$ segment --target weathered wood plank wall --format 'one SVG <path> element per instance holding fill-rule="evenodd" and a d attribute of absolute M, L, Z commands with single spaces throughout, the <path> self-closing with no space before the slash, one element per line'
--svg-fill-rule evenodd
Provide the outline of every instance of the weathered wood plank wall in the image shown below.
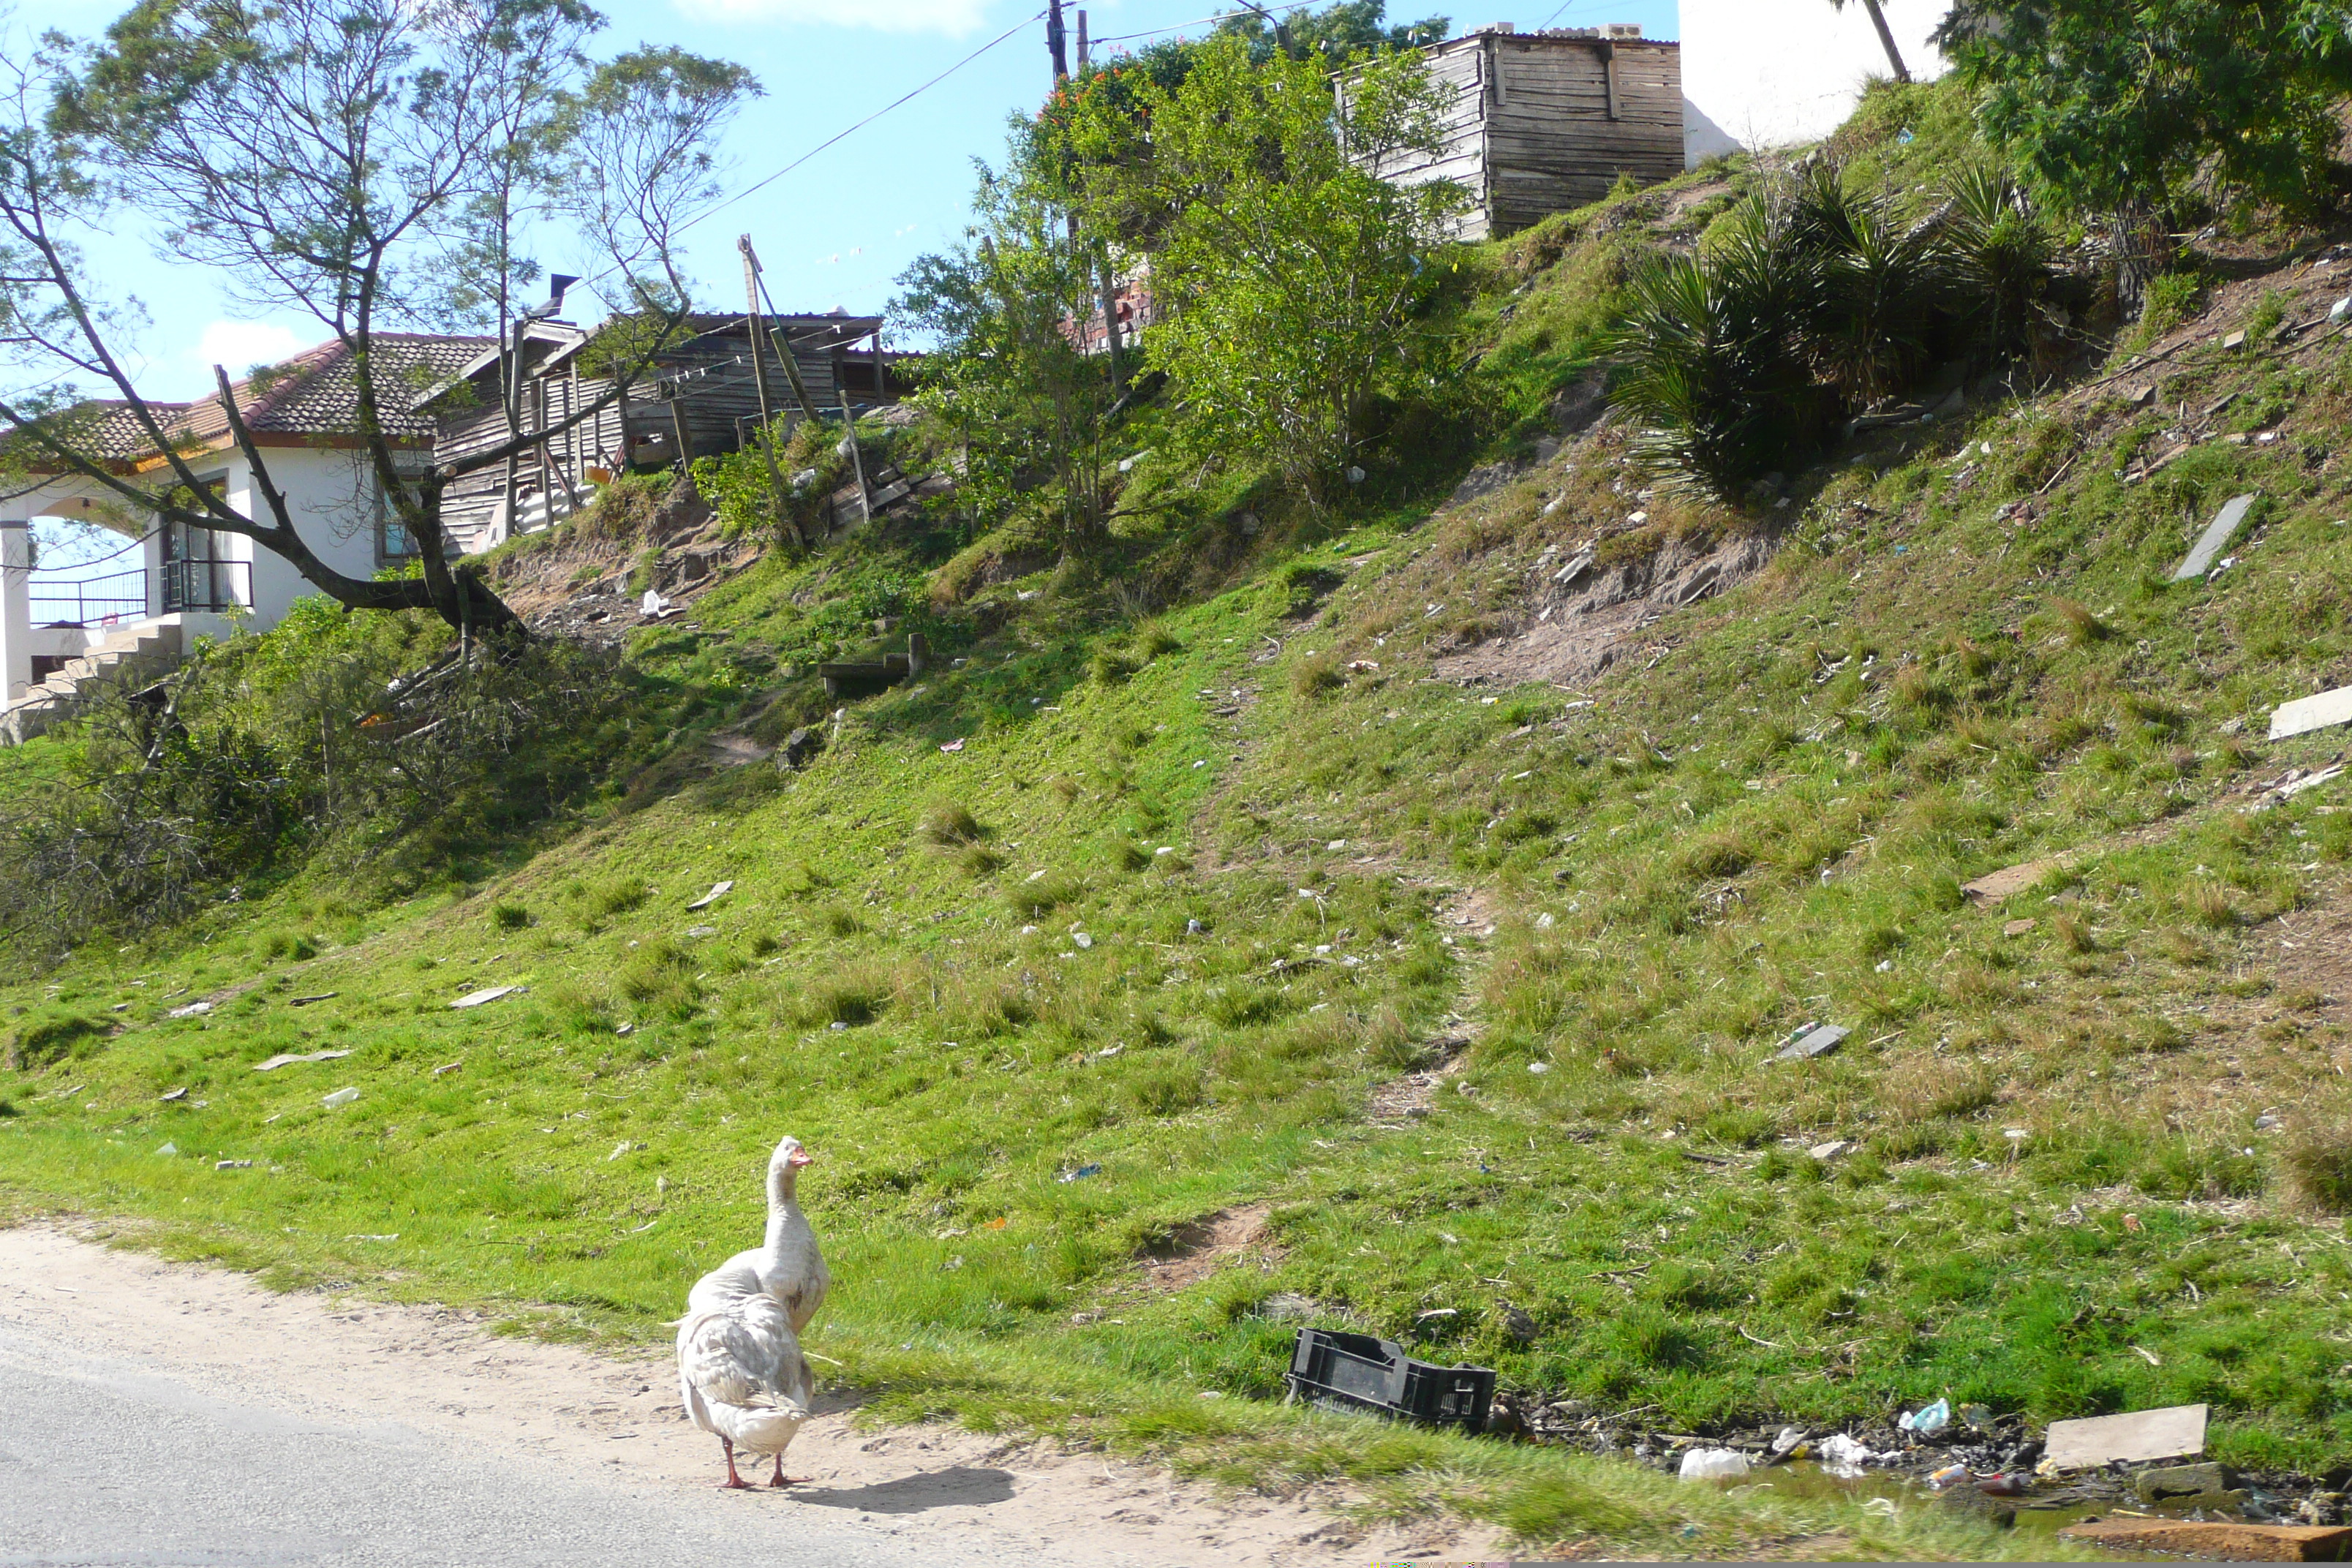
<path fill-rule="evenodd" d="M 1457 232 L 1466 240 L 1513 233 L 1551 215 L 1601 199 L 1624 173 L 1646 185 L 1680 174 L 1684 162 L 1679 46 L 1673 42 L 1608 37 L 1592 28 L 1524 35 L 1488 29 L 1423 49 L 1432 77 L 1454 88 L 1454 103 L 1444 119 L 1444 146 L 1435 158 L 1418 153 L 1376 160 L 1373 172 L 1400 185 L 1444 177 L 1464 185 L 1474 200 Z"/>

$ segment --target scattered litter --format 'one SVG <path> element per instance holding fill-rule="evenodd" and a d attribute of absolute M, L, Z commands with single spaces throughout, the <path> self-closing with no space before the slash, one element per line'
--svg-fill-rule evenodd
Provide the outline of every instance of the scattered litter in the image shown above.
<path fill-rule="evenodd" d="M 1772 1440 L 1771 1450 L 1775 1456 L 1784 1456 L 1793 1453 L 1804 1441 L 1807 1433 L 1803 1428 L 1792 1426 L 1784 1426 Z"/>
<path fill-rule="evenodd" d="M 984 1230 L 1000 1231 L 1007 1228 L 1010 1219 L 1006 1216 L 999 1216 L 982 1224 L 981 1228 Z"/>
<path fill-rule="evenodd" d="M 1774 1059 L 1784 1060 L 1817 1058 L 1834 1049 L 1852 1032 L 1847 1027 L 1832 1024 L 1825 1024 L 1803 1029 L 1778 1052 Z"/>
<path fill-rule="evenodd" d="M 607 1163 L 617 1160 L 631 1152 L 633 1148 L 643 1147 L 638 1144 L 633 1144 L 626 1139 L 618 1143 L 607 1158 Z"/>
<path fill-rule="evenodd" d="M 1877 1458 L 1874 1452 L 1856 1439 L 1844 1433 L 1830 1435 L 1820 1446 L 1821 1462 L 1832 1475 L 1847 1479 L 1861 1474 L 1864 1468 Z"/>
<path fill-rule="evenodd" d="M 338 998 L 339 993 L 331 992 L 294 997 L 289 1000 L 288 1005 L 297 1007 L 304 1006 Z"/>
<path fill-rule="evenodd" d="M 1155 857 L 1171 855 L 1176 852 L 1175 847 L 1171 846 L 1160 846 L 1154 850 Z"/>
<path fill-rule="evenodd" d="M 2153 1367 L 2160 1368 L 2163 1363 L 2157 1353 L 2142 1346 L 2135 1345 L 2129 1347 Z"/>
<path fill-rule="evenodd" d="M 1093 944 L 1093 939 L 1089 933 L 1079 931 L 1072 934 L 1071 940 L 1078 947 L 1082 949 L 1090 949 Z"/>
<path fill-rule="evenodd" d="M 348 1050 L 320 1050 L 315 1052 L 299 1054 L 290 1053 L 280 1053 L 255 1065 L 252 1070 L 262 1072 L 271 1071 L 287 1065 L 316 1062 L 346 1058 L 352 1053 Z"/>
<path fill-rule="evenodd" d="M 1539 1061 L 1533 1061 L 1528 1064 L 1527 1070 L 1531 1074 L 1540 1075 L 1548 1073 L 1550 1069 L 1549 1064 Z"/>
<path fill-rule="evenodd" d="M 214 1009 L 215 1004 L 208 1001 L 198 1001 L 170 1010 L 167 1016 L 175 1018 L 197 1016 L 208 1013 Z"/>
<path fill-rule="evenodd" d="M 2329 310 L 2327 320 L 2332 324 L 2341 323 L 2352 315 L 2352 296 L 2334 302 Z"/>
<path fill-rule="evenodd" d="M 1721 1448 L 1694 1448 L 1684 1453 L 1678 1473 L 1679 1479 L 1713 1479 L 1743 1478 L 1750 1472 L 1750 1465 L 1745 1455 L 1736 1450 Z"/>
<path fill-rule="evenodd" d="M 2242 329 L 2226 333 L 2220 343 L 2223 350 L 2232 350 L 2242 347 L 2246 340 L 2246 333 Z"/>
<path fill-rule="evenodd" d="M 493 1002 L 507 995 L 522 992 L 527 988 L 520 985 L 505 985 L 478 990 L 453 1001 L 449 1005 L 456 1009 L 471 1008 Z"/>
<path fill-rule="evenodd" d="M 444 1065 L 432 1068 L 432 1076 L 438 1077 L 459 1070 L 463 1064 L 461 1060 Z"/>
<path fill-rule="evenodd" d="M 184 1086 L 163 1093 L 160 1098 L 163 1102 L 173 1102 L 185 1100 L 190 1090 Z"/>
<path fill-rule="evenodd" d="M 355 1087 L 347 1087 L 322 1096 L 321 1104 L 328 1109 L 335 1109 L 352 1103 L 360 1098 L 360 1090 Z"/>
<path fill-rule="evenodd" d="M 962 752 L 965 745 L 965 738 L 959 737 L 953 741 L 940 744 L 939 748 L 942 753 L 955 753 Z"/>
<path fill-rule="evenodd" d="M 1101 1173 L 1102 1166 L 1097 1163 L 1090 1163 L 1074 1170 L 1063 1173 L 1058 1178 L 1059 1182 L 1066 1184 L 1096 1176 Z"/>
<path fill-rule="evenodd" d="M 249 1159 L 242 1160 L 225 1159 L 215 1162 L 215 1170 L 220 1171 L 251 1169 L 255 1162 Z"/>
<path fill-rule="evenodd" d="M 1197 935 L 1203 934 L 1206 929 L 1197 918 L 1188 918 L 1185 935 Z"/>
<path fill-rule="evenodd" d="M 731 890 L 735 884 L 731 879 L 717 881 L 707 893 L 686 906 L 689 911 L 700 910 L 710 905 Z"/>
<path fill-rule="evenodd" d="M 2254 493 L 2238 495 L 2227 501 L 2172 575 L 2171 582 L 2183 582 L 2205 576 L 2215 560 L 2231 541 L 2257 498 Z"/>
<path fill-rule="evenodd" d="M 634 1022 L 625 1022 L 615 1027 L 614 1034 L 619 1037 L 624 1037 L 633 1034 L 635 1028 Z"/>
<path fill-rule="evenodd" d="M 1948 1401 L 1940 1399 L 1915 1413 L 1907 1413 L 1897 1419 L 1898 1429 L 1927 1435 L 1940 1431 L 1949 1424 L 1951 1415 Z"/>
<path fill-rule="evenodd" d="M 2114 1462 L 2144 1462 L 2200 1455 L 2205 1447 L 2208 1405 L 2200 1404 L 2097 1417 L 2052 1422 L 2047 1431 L 2044 1464 L 2053 1470 L 2094 1468 Z"/>
<path fill-rule="evenodd" d="M 2264 787 L 2263 793 L 2284 800 L 2329 782 L 2346 772 L 2345 764 L 2338 763 L 2298 778 L 2292 774 L 2275 785 Z"/>
<path fill-rule="evenodd" d="M 633 1235 L 641 1234 L 652 1228 L 659 1221 L 656 1218 L 630 1230 L 627 1234 Z"/>
<path fill-rule="evenodd" d="M 1973 1479 L 1972 1474 L 1965 1465 L 1954 1463 L 1934 1470 L 1927 1478 L 1928 1484 L 1935 1489 L 1940 1489 Z"/>
<path fill-rule="evenodd" d="M 645 592 L 640 602 L 641 615 L 646 617 L 658 619 L 671 613 L 673 608 L 671 601 L 656 591 L 649 589 Z"/>
<path fill-rule="evenodd" d="M 2346 687 L 2282 704 L 2273 712 L 2268 739 L 2274 740 L 2352 721 L 2352 687 Z"/>
<path fill-rule="evenodd" d="M 157 1156 L 162 1157 L 175 1156 L 178 1152 L 175 1143 L 168 1142 L 155 1151 Z"/>

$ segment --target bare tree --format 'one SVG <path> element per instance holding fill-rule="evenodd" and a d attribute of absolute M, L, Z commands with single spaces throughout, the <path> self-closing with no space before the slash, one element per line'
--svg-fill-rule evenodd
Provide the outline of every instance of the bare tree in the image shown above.
<path fill-rule="evenodd" d="M 399 464 L 396 419 L 425 388 L 402 382 L 374 346 L 380 333 L 495 321 L 505 342 L 515 286 L 537 270 L 520 253 L 534 224 L 570 226 L 591 250 L 591 283 L 621 319 L 606 395 L 555 426 L 557 433 L 622 399 L 686 320 L 689 297 L 674 243 L 690 206 L 716 193 L 710 143 L 737 104 L 759 89 L 742 68 L 669 50 L 640 50 L 598 65 L 584 52 L 603 17 L 572 0 L 146 0 L 87 45 L 51 35 L 30 58 L 0 60 L 12 90 L 0 100 L 0 417 L 15 426 L 11 460 L 75 475 L 167 521 L 247 536 L 289 561 L 313 585 L 352 608 L 431 608 L 457 626 L 516 628 L 515 616 L 475 575 L 450 570 L 440 500 L 452 480 L 511 460 L 541 439 L 510 418 L 507 440 L 416 475 Z M 132 214 L 157 225 L 172 258 L 213 268 L 232 298 L 261 313 L 292 310 L 315 319 L 349 353 L 357 391 L 350 437 L 416 547 L 422 576 L 379 582 L 340 574 L 305 543 L 220 366 L 213 367 L 231 437 L 251 469 L 257 516 L 243 517 L 200 480 L 173 430 L 173 410 L 142 395 L 125 362 L 137 303 L 106 296 L 84 259 L 96 238 Z M 162 462 L 152 476 L 128 474 L 113 458 L 124 419 Z"/>
<path fill-rule="evenodd" d="M 1879 0 L 1861 0 L 1875 29 L 1896 81 L 1908 84 L 1912 79 L 1885 18 Z M 1845 9 L 1846 0 L 1830 0 L 1832 8 L 1841 13 Z"/>

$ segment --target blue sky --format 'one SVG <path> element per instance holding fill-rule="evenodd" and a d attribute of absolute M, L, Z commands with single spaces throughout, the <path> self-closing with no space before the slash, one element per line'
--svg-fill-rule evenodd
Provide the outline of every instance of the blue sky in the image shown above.
<path fill-rule="evenodd" d="M 1035 106 L 1051 79 L 1042 22 L 1024 24 L 1044 0 L 603 0 L 611 21 L 600 47 L 610 53 L 644 42 L 672 44 L 747 64 L 767 91 L 735 124 L 726 142 L 730 189 L 750 185 L 1018 25 L 1019 32 L 908 104 L 691 230 L 690 265 L 706 300 L 718 309 L 740 308 L 741 286 L 735 236 L 751 234 L 777 305 L 786 310 L 879 311 L 911 259 L 954 238 L 972 184 L 972 160 L 1000 155 L 1008 114 Z M 128 237 L 105 256 L 108 275 L 145 300 L 153 321 L 138 344 L 144 392 L 180 398 L 208 390 L 215 359 L 236 371 L 307 347 L 323 334 L 299 319 L 246 321 L 223 303 L 213 278 L 158 257 Z M 1476 15 L 1436 3 L 1390 4 L 1392 20 L 1451 12 L 1455 30 L 1507 20 L 1523 28 L 1637 21 L 1652 37 L 1677 36 L 1676 0 L 1472 0 Z M 1204 17 L 1233 8 L 1232 0 L 1091 0 L 1086 6 L 1094 37 L 1205 32 Z M 12 17 L 16 37 L 45 28 L 88 33 L 112 9 L 55 0 L 19 0 Z M 539 258 L 553 270 L 589 270 L 551 251 Z M 578 300 L 570 314 L 597 313 Z"/>

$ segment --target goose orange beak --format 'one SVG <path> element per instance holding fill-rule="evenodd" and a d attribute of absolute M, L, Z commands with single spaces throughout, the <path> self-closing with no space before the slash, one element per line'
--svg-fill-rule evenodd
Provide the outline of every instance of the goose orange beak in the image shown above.
<path fill-rule="evenodd" d="M 788 1158 L 787 1162 L 790 1166 L 796 1167 L 803 1166 L 813 1163 L 814 1157 L 804 1148 L 795 1150 Z"/>

